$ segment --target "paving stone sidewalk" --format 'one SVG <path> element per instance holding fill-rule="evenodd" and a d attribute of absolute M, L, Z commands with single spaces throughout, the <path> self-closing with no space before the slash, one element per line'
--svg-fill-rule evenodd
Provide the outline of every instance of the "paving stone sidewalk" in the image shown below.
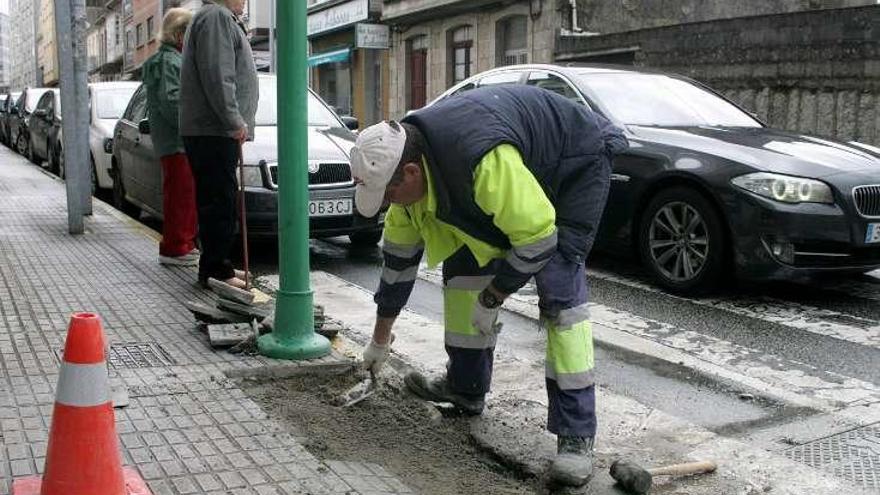
<path fill-rule="evenodd" d="M 227 370 L 257 368 L 273 361 L 213 351 L 182 302 L 193 299 L 211 304 L 213 296 L 196 286 L 194 268 L 166 268 L 157 264 L 158 246 L 150 232 L 98 200 L 94 202 L 94 215 L 86 220 L 86 234 L 79 236 L 68 235 L 65 186 L 4 147 L 0 147 L 0 446 L 0 495 L 10 493 L 12 479 L 42 472 L 59 365 L 58 356 L 71 312 L 90 311 L 99 313 L 112 346 L 110 360 L 111 379 L 128 386 L 130 406 L 116 411 L 117 427 L 125 464 L 137 467 L 156 495 L 201 493 L 280 494 L 413 493 L 379 465 L 365 462 L 320 462 L 291 435 L 273 421 L 224 374 Z"/>

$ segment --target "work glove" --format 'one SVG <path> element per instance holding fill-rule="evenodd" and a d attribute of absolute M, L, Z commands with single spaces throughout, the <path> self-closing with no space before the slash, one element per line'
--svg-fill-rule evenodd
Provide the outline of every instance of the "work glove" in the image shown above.
<path fill-rule="evenodd" d="M 488 308 L 478 301 L 475 306 L 472 315 L 471 322 L 472 326 L 478 330 L 481 335 L 488 337 L 496 336 L 501 332 L 502 324 L 497 321 L 500 310 L 500 306 L 495 308 Z"/>
<path fill-rule="evenodd" d="M 378 374 L 389 356 L 391 347 L 390 341 L 388 344 L 379 344 L 372 340 L 363 353 L 363 364 L 364 368 L 369 370 L 376 374 Z"/>

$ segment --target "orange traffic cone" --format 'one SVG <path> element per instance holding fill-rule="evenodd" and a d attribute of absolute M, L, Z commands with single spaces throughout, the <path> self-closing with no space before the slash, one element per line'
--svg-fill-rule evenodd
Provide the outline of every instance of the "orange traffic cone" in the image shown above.
<path fill-rule="evenodd" d="M 12 495 L 149 495 L 150 491 L 135 469 L 122 469 L 105 357 L 105 338 L 99 317 L 92 313 L 76 313 L 71 316 L 56 393 L 43 479 L 36 476 L 13 481 Z"/>

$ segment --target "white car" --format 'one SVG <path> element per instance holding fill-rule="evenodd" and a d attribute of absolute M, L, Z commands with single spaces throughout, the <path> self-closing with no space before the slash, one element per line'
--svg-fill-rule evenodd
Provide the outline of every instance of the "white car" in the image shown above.
<path fill-rule="evenodd" d="M 100 82 L 89 84 L 90 114 L 89 147 L 94 169 L 93 179 L 95 188 L 108 189 L 113 188 L 113 180 L 110 174 L 112 159 L 112 142 L 114 130 L 117 122 L 125 110 L 132 96 L 139 86 L 139 82 Z"/>

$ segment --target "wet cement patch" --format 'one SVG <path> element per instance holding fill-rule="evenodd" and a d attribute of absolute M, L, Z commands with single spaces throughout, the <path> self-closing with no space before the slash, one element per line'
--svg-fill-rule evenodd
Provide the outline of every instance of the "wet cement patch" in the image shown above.
<path fill-rule="evenodd" d="M 340 395 L 366 376 L 350 372 L 340 374 L 319 376 L 309 375 L 278 380 L 242 379 L 239 386 L 274 419 L 286 425 L 311 453 L 320 459 L 378 463 L 417 493 L 446 494 L 478 493 L 483 494 L 521 494 L 537 492 L 537 480 L 521 471 L 507 467 L 479 447 L 470 437 L 469 418 L 441 413 L 434 407 L 403 390 L 399 377 L 382 375 L 383 381 L 375 394 L 357 405 L 347 408 L 336 406 Z"/>

